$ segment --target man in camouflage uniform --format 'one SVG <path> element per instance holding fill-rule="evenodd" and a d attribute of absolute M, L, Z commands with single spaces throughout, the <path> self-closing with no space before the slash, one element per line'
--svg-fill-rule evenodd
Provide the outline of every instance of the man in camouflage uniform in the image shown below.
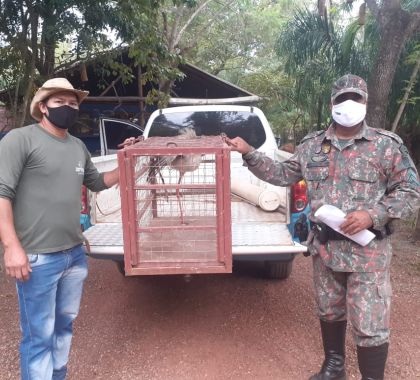
<path fill-rule="evenodd" d="M 420 183 L 415 167 L 401 139 L 395 134 L 385 130 L 370 128 L 364 120 L 368 95 L 366 83 L 362 78 L 348 74 L 335 81 L 331 94 L 333 123 L 326 131 L 317 131 L 306 136 L 290 159 L 282 163 L 274 161 L 254 149 L 239 137 L 226 141 L 236 150 L 243 154 L 244 162 L 257 177 L 278 186 L 288 186 L 302 179 L 306 179 L 311 210 L 310 218 L 313 229 L 308 239 L 308 247 L 313 259 L 313 275 L 325 355 L 325 359 L 319 373 L 310 377 L 310 380 L 330 380 L 345 379 L 345 339 L 347 319 L 351 324 L 357 349 L 359 367 L 363 380 L 383 379 L 388 349 L 391 291 L 389 269 L 391 260 L 390 221 L 411 216 L 418 206 L 420 195 Z M 351 235 L 370 228 L 377 235 L 365 248 L 319 223 L 313 214 L 319 207 L 327 204 L 334 205 L 346 213 L 345 221 L 340 227 L 342 232 Z"/>

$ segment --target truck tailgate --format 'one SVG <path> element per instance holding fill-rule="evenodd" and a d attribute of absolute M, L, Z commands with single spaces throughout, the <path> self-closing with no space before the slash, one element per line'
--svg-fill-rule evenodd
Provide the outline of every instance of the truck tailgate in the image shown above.
<path fill-rule="evenodd" d="M 306 247 L 293 241 L 290 233 L 285 222 L 286 217 L 284 213 L 280 211 L 272 212 L 266 212 L 255 206 L 247 203 L 235 197 L 232 197 L 231 209 L 232 213 L 232 253 L 238 255 L 291 253 L 306 252 Z M 99 255 L 123 255 L 123 246 L 122 223 L 99 223 L 86 230 L 84 234 L 90 245 L 90 253 L 92 256 Z"/>
<path fill-rule="evenodd" d="M 292 241 L 287 226 L 274 223 L 242 223 L 237 225 L 232 225 L 232 233 L 233 245 L 232 249 L 233 255 L 238 254 L 244 255 L 249 254 L 267 254 L 290 253 L 306 252 L 306 247 Z M 103 223 L 90 227 L 84 234 L 89 244 L 89 254 L 93 256 L 114 256 L 123 255 L 123 244 L 122 225 L 119 223 Z"/>

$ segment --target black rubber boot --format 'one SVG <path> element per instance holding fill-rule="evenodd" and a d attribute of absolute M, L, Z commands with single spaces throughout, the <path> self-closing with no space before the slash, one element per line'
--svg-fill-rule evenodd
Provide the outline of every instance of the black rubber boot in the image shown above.
<path fill-rule="evenodd" d="M 346 327 L 347 321 L 328 322 L 320 320 L 325 357 L 321 370 L 318 374 L 311 376 L 308 380 L 346 380 L 345 367 L 345 345 Z"/>
<path fill-rule="evenodd" d="M 360 372 L 362 376 L 362 380 L 383 380 L 384 378 L 385 364 L 387 359 L 389 343 L 385 343 L 379 346 L 367 347 L 357 346 L 357 353 L 359 368 Z"/>

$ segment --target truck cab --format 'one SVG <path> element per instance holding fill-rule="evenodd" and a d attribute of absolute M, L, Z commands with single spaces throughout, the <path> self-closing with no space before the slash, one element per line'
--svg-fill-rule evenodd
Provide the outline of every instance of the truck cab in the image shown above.
<path fill-rule="evenodd" d="M 116 153 L 118 149 L 118 145 L 124 141 L 127 137 L 137 137 L 142 135 L 144 130 L 141 126 L 131 121 L 103 116 L 94 119 L 83 117 L 78 120 L 69 130 L 69 133 L 83 141 L 93 157 L 98 156 L 103 156 Z"/>

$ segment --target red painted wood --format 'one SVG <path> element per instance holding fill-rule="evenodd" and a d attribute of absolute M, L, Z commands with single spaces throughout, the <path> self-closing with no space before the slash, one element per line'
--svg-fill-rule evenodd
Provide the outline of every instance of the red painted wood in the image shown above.
<path fill-rule="evenodd" d="M 121 150 L 117 155 L 120 168 L 120 178 L 124 244 L 125 271 L 127 275 L 218 273 L 230 273 L 232 269 L 232 258 L 230 174 L 230 150 L 219 136 L 201 136 L 196 138 L 158 137 L 150 138 Z M 166 166 L 154 171 L 149 164 L 156 163 L 156 156 L 166 160 Z M 180 171 L 186 172 L 179 183 Z M 184 167 L 185 162 L 190 166 Z"/>

